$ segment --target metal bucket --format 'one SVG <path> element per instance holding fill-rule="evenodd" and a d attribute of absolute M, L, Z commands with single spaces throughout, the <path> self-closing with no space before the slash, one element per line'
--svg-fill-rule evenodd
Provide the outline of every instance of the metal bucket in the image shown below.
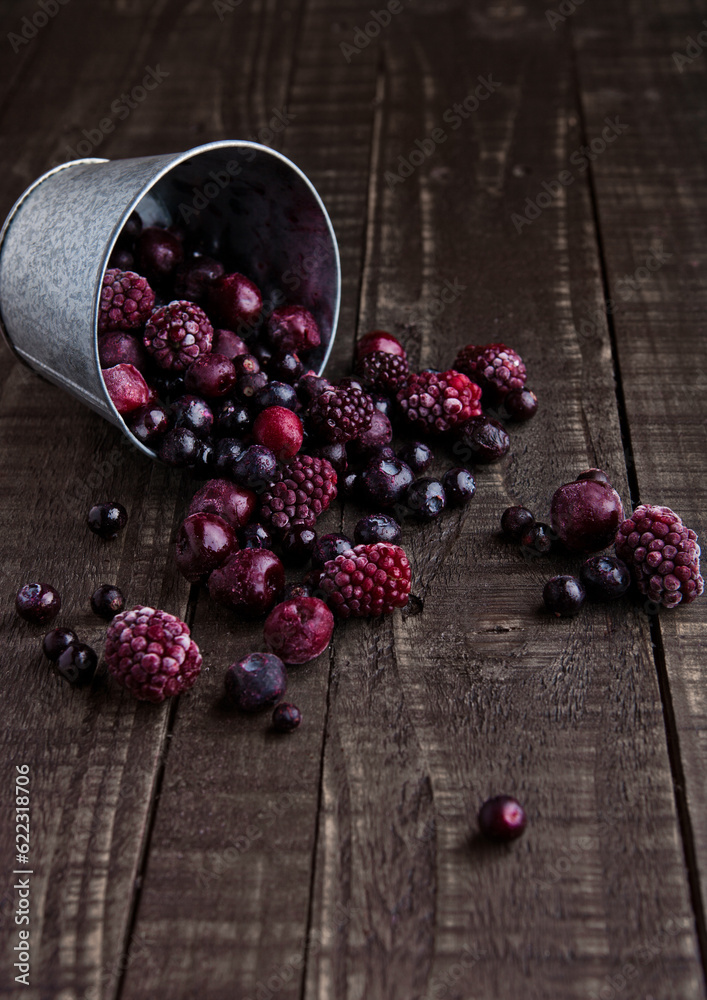
<path fill-rule="evenodd" d="M 87 159 L 69 162 L 43 175 L 27 189 L 13 207 L 0 233 L 0 327 L 15 353 L 33 369 L 83 401 L 124 431 L 134 445 L 153 458 L 155 454 L 133 436 L 105 390 L 99 363 L 97 322 L 102 278 L 115 243 L 130 214 L 137 209 L 145 225 L 176 224 L 198 236 L 207 253 L 212 244 L 261 288 L 265 304 L 301 303 L 315 316 L 321 331 L 322 345 L 306 357 L 308 365 L 321 373 L 331 351 L 339 313 L 341 277 L 338 248 L 331 221 L 313 185 L 291 161 L 279 153 L 257 143 L 236 140 L 210 143 L 182 153 L 121 160 Z"/>

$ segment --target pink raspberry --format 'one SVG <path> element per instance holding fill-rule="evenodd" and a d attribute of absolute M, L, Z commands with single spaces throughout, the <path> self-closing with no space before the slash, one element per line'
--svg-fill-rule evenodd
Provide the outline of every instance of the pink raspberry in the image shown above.
<path fill-rule="evenodd" d="M 444 433 L 481 414 L 481 389 L 465 375 L 455 370 L 449 370 L 442 373 L 427 371 L 410 375 L 397 394 L 397 402 L 404 415 L 413 427 L 421 431 L 431 433 Z"/>
<path fill-rule="evenodd" d="M 156 310 L 152 315 L 146 327 L 143 340 L 144 346 L 161 368 L 176 371 L 181 371 L 189 367 L 196 358 L 212 351 L 213 328 L 206 314 L 197 304 L 184 300 L 176 300 Z"/>
<path fill-rule="evenodd" d="M 618 528 L 615 545 L 617 555 L 629 565 L 640 592 L 662 606 L 672 608 L 681 603 L 689 603 L 704 592 L 704 584 L 699 565 L 700 550 L 696 533 L 685 526 L 680 517 L 667 507 L 641 504 Z"/>
<path fill-rule="evenodd" d="M 100 301 L 98 323 L 99 332 L 110 330 L 130 330 L 142 327 L 150 317 L 155 301 L 155 295 L 146 278 L 132 271 L 124 271 L 114 268 L 106 271 L 103 278 Z"/>
<path fill-rule="evenodd" d="M 328 605 L 339 618 L 360 617 L 371 617 L 392 611 L 407 604 L 411 586 L 411 570 L 406 554 L 400 546 L 385 543 L 359 544 L 326 563 L 318 584 L 327 596 Z"/>

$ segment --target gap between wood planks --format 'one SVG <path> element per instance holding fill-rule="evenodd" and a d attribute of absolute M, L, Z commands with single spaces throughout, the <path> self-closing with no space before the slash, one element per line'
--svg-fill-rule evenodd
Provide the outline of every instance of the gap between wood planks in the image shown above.
<path fill-rule="evenodd" d="M 679 734 L 674 711 L 659 615 L 655 613 L 650 622 L 650 636 L 664 719 L 667 749 L 671 772 L 674 795 L 681 836 L 703 972 L 707 977 L 707 925 L 702 897 L 693 826 L 687 802 Z M 589 161 L 587 172 L 588 190 L 599 264 L 604 302 L 604 309 L 611 348 L 617 408 L 631 502 L 634 510 L 641 502 L 640 493 L 619 359 L 617 335 L 611 303 L 610 283 L 607 260 L 601 226 L 593 162 Z M 570 53 L 573 83 L 582 143 L 586 145 L 589 141 L 573 28 L 571 24 L 567 28 L 570 38 Z"/>

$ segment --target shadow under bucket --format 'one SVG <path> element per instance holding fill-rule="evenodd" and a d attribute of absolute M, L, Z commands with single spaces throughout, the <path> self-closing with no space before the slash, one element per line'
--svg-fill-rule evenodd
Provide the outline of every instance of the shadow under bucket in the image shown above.
<path fill-rule="evenodd" d="M 265 311 L 281 304 L 301 304 L 313 314 L 320 327 L 322 345 L 305 357 L 308 366 L 322 373 L 333 344 L 339 312 L 341 278 L 338 248 L 331 221 L 312 183 L 289 159 L 263 145 L 246 141 L 220 141 L 201 146 L 184 153 L 112 161 L 91 159 L 69 162 L 43 175 L 25 191 L 12 209 L 0 233 L 0 326 L 14 352 L 34 370 L 68 391 L 123 430 L 137 448 L 154 458 L 154 453 L 134 437 L 110 399 L 103 382 L 98 355 L 98 313 L 102 278 L 117 238 L 131 213 L 138 210 L 145 226 L 176 224 L 198 239 L 204 252 L 223 258 L 230 270 L 243 272 L 261 288 Z"/>

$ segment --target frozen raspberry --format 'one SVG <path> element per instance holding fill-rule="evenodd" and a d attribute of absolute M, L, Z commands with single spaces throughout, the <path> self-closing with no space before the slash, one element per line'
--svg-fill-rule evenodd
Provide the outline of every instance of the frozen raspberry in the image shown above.
<path fill-rule="evenodd" d="M 453 368 L 466 374 L 485 390 L 491 390 L 497 398 L 502 397 L 514 390 L 523 390 L 526 378 L 526 368 L 520 356 L 512 349 L 501 343 L 477 346 L 468 344 L 458 352 Z"/>
<path fill-rule="evenodd" d="M 319 328 L 313 316 L 304 307 L 297 305 L 280 307 L 274 310 L 268 322 L 268 338 L 271 345 L 281 351 L 292 352 L 306 352 L 320 345 L 321 339 Z"/>
<path fill-rule="evenodd" d="M 680 517 L 667 507 L 651 505 L 639 505 L 631 516 L 619 526 L 615 541 L 617 555 L 628 564 L 640 592 L 656 603 L 669 608 L 692 601 L 704 592 L 704 584 L 699 565 L 700 549 L 696 533 L 685 526 Z"/>
<path fill-rule="evenodd" d="M 383 352 L 393 354 L 402 357 L 406 357 L 406 353 L 404 348 L 400 342 L 394 335 L 382 330 L 375 330 L 369 332 L 359 339 L 356 345 L 356 358 L 359 360 L 367 354 L 375 352 Z"/>
<path fill-rule="evenodd" d="M 410 591 L 411 572 L 407 556 L 401 547 L 384 543 L 358 545 L 326 564 L 320 579 L 320 587 L 326 595 L 330 607 L 339 618 L 371 617 L 390 612 L 407 604 Z"/>
<path fill-rule="evenodd" d="M 337 475 L 328 460 L 299 454 L 284 466 L 282 480 L 268 488 L 263 494 L 260 519 L 265 525 L 282 535 L 295 524 L 313 527 L 317 519 L 328 507 L 337 494 Z"/>
<path fill-rule="evenodd" d="M 244 329 L 258 320 L 262 309 L 262 296 L 256 285 L 239 272 L 220 276 L 209 286 L 207 297 L 209 311 L 213 313 L 221 326 L 238 332 L 239 328 Z"/>
<path fill-rule="evenodd" d="M 319 656 L 328 646 L 333 632 L 334 622 L 332 612 L 322 600 L 311 597 L 299 597 L 279 603 L 270 613 L 264 624 L 264 636 L 267 647 L 287 664 L 302 664 Z"/>
<path fill-rule="evenodd" d="M 369 427 L 374 410 L 373 400 L 358 387 L 339 387 L 325 390 L 315 397 L 310 406 L 308 414 L 310 428 L 314 434 L 323 440 L 332 443 L 349 441 L 357 437 Z"/>
<path fill-rule="evenodd" d="M 164 611 L 138 605 L 132 610 L 118 614 L 106 631 L 105 658 L 108 669 L 118 682 L 138 699 L 158 703 L 167 697 L 181 693 L 192 687 L 201 670 L 202 658 L 197 645 L 191 638 L 188 626 L 176 617 Z"/>
<path fill-rule="evenodd" d="M 439 373 L 428 371 L 410 375 L 407 381 L 397 393 L 397 401 L 405 417 L 415 429 L 432 433 L 442 433 L 450 430 L 481 414 L 481 389 L 465 375 L 455 370 Z"/>
<path fill-rule="evenodd" d="M 150 398 L 150 390 L 142 375 L 133 365 L 120 363 L 111 368 L 102 370 L 105 387 L 117 411 L 122 415 L 129 413 L 146 405 Z"/>
<path fill-rule="evenodd" d="M 356 365 L 356 373 L 372 384 L 374 388 L 383 393 L 394 393 L 405 381 L 409 373 L 408 359 L 403 355 L 398 355 L 383 351 L 375 351 L 363 355 Z"/>
<path fill-rule="evenodd" d="M 274 405 L 261 411 L 254 422 L 252 432 L 254 441 L 272 451 L 278 459 L 285 461 L 296 455 L 303 443 L 303 429 L 301 419 L 290 409 L 282 406 Z"/>
<path fill-rule="evenodd" d="M 142 327 L 150 317 L 155 301 L 155 295 L 146 278 L 132 271 L 122 271 L 115 268 L 106 271 L 102 284 L 99 309 L 98 324 L 99 333 L 111 330 L 130 330 Z"/>
<path fill-rule="evenodd" d="M 181 371 L 189 367 L 196 358 L 211 351 L 213 334 L 212 325 L 203 310 L 195 304 L 184 300 L 176 300 L 156 310 L 152 315 L 146 327 L 143 340 L 144 346 L 161 368 L 177 371 Z"/>

